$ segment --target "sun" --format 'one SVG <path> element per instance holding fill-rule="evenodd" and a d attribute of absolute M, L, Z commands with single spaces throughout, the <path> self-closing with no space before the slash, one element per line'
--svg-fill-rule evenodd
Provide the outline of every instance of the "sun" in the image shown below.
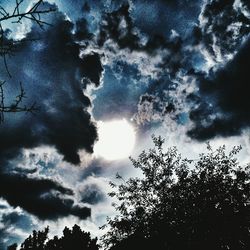
<path fill-rule="evenodd" d="M 134 147 L 135 143 L 136 136 L 135 131 L 132 125 L 126 120 L 122 119 L 123 120 L 117 120 L 105 122 L 101 121 L 97 122 L 97 124 L 99 139 L 95 145 L 94 150 L 94 154 L 99 157 L 101 157 L 107 160 L 117 160 L 127 158 L 131 153 Z"/>

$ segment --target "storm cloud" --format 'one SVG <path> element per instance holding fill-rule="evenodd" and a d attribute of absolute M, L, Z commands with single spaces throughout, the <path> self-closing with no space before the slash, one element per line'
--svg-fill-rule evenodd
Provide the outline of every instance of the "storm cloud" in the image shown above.
<path fill-rule="evenodd" d="M 226 62 L 231 59 L 234 54 L 238 51 L 242 43 L 247 37 L 250 31 L 250 24 L 249 13 L 250 9 L 249 2 L 244 0 L 233 0 L 223 1 L 211 0 L 206 2 L 200 15 L 199 18 L 200 23 L 199 28 L 202 34 L 201 41 L 204 46 L 203 51 L 210 59 L 216 63 L 222 63 Z"/>
<path fill-rule="evenodd" d="M 74 215 L 82 219 L 85 219 L 90 216 L 90 209 L 79 205 L 74 205 L 74 200 L 69 197 L 73 195 L 73 191 L 69 189 L 64 187 L 60 184 L 55 182 L 54 180 L 46 179 L 31 178 L 21 174 L 15 174 L 17 173 L 10 174 L 0 173 L 0 196 L 7 200 L 10 205 L 14 207 L 18 206 L 22 208 L 26 211 L 37 216 L 38 218 L 43 219 L 55 219 L 61 217 L 70 215 Z"/>
<path fill-rule="evenodd" d="M 2 154 L 9 151 L 18 151 L 21 147 L 31 148 L 42 144 L 55 146 L 59 152 L 63 155 L 65 160 L 74 164 L 79 164 L 80 160 L 78 153 L 78 149 L 84 149 L 88 152 L 92 152 L 94 143 L 97 138 L 97 134 L 95 126 L 87 109 L 91 104 L 89 98 L 82 93 L 86 87 L 86 80 L 83 84 L 82 78 L 88 79 L 88 84 L 99 85 L 102 71 L 102 67 L 100 61 L 100 57 L 96 54 L 92 54 L 88 55 L 84 58 L 80 58 L 80 45 L 76 43 L 73 32 L 74 26 L 64 15 L 58 12 L 51 21 L 53 25 L 45 30 L 41 30 L 37 27 L 33 25 L 31 30 L 26 36 L 26 40 L 39 38 L 38 41 L 31 41 L 20 44 L 17 49 L 18 51 L 10 61 L 8 66 L 12 73 L 13 77 L 7 81 L 6 87 L 6 91 L 11 88 L 14 94 L 17 89 L 18 82 L 22 82 L 27 94 L 29 103 L 35 102 L 40 109 L 36 116 L 6 116 L 5 122 L 1 127 L 0 135 L 1 139 L 0 149 Z M 76 37 L 80 36 L 79 26 L 83 28 L 80 22 L 76 31 Z M 2 66 L 2 72 L 4 72 L 3 64 Z M 87 30 L 80 31 L 87 33 Z"/>
<path fill-rule="evenodd" d="M 13 78 L 8 77 L 4 64 L 0 64 L 1 76 L 7 82 L 4 86 L 5 102 L 10 105 L 18 93 L 20 81 L 27 95 L 23 105 L 29 105 L 35 102 L 39 110 L 34 115 L 19 113 L 5 114 L 5 121 L 0 126 L 0 196 L 11 208 L 2 217 L 2 224 L 8 225 L 6 230 L 0 228 L 0 234 L 7 240 L 9 232 L 8 222 L 22 229 L 19 221 L 27 221 L 26 216 L 42 222 L 56 223 L 77 220 L 86 223 L 104 222 L 106 216 L 112 214 L 107 196 L 108 182 L 118 170 L 128 176 L 133 173 L 128 162 L 110 162 L 98 157 L 93 154 L 94 145 L 98 138 L 96 122 L 123 119 L 130 121 L 137 133 L 138 143 L 134 153 L 150 145 L 146 137 L 158 131 L 171 142 L 187 146 L 191 148 L 208 139 L 212 140 L 219 136 L 224 139 L 233 135 L 239 135 L 250 127 L 249 77 L 248 72 L 250 53 L 249 29 L 250 25 L 249 4 L 247 0 L 210 0 L 202 1 L 188 0 L 182 1 L 164 0 L 152 1 L 148 0 L 86 1 L 57 1 L 59 9 L 45 20 L 51 24 L 42 30 L 34 24 L 23 23 L 17 34 L 12 34 L 10 30 L 6 31 L 6 37 L 10 42 L 13 35 L 24 38 L 16 44 L 14 56 L 7 58 L 8 67 Z M 45 6 L 57 7 L 46 2 Z M 0 247 L 5 243 L 0 241 Z"/>
<path fill-rule="evenodd" d="M 45 145 L 55 148 L 63 156 L 63 160 L 76 165 L 80 164 L 79 150 L 83 150 L 89 153 L 93 153 L 93 145 L 97 138 L 97 131 L 88 109 L 91 105 L 91 100 L 83 93 L 88 85 L 99 87 L 103 71 L 99 54 L 91 53 L 80 58 L 81 45 L 78 43 L 79 39 L 90 39 L 91 35 L 83 18 L 74 25 L 64 14 L 57 10 L 48 21 L 51 25 L 41 29 L 34 24 L 23 24 L 31 26 L 24 39 L 16 43 L 16 52 L 8 62 L 8 67 L 13 78 L 8 77 L 5 66 L 1 63 L 1 77 L 7 79 L 4 89 L 6 105 L 11 103 L 18 93 L 19 82 L 21 82 L 26 93 L 25 106 L 35 102 L 39 110 L 34 115 L 28 114 L 5 114 L 5 120 L 0 129 L 0 195 L 13 207 L 19 207 L 41 219 L 49 219 L 53 220 L 60 217 L 71 215 L 84 219 L 90 216 L 91 210 L 79 203 L 74 200 L 74 191 L 52 178 L 32 174 L 36 173 L 36 169 L 18 169 L 15 165 L 24 148 L 29 149 Z"/>
<path fill-rule="evenodd" d="M 195 127 L 188 134 L 198 139 L 209 139 L 217 135 L 225 136 L 234 135 L 239 135 L 244 128 L 250 127 L 250 103 L 249 94 L 250 90 L 249 79 L 250 50 L 250 40 L 248 40 L 237 54 L 232 61 L 208 78 L 201 78 L 199 81 L 200 92 L 199 90 L 199 106 L 190 113 L 190 117 L 195 123 Z"/>

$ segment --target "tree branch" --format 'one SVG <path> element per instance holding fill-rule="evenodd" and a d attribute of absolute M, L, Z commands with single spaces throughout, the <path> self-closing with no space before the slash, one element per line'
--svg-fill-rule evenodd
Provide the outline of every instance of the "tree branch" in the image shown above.
<path fill-rule="evenodd" d="M 35 102 L 28 106 L 26 105 L 22 105 L 23 100 L 26 98 L 26 93 L 23 87 L 21 82 L 20 81 L 20 86 L 19 93 L 10 105 L 5 105 L 4 87 L 3 89 L 3 87 L 5 83 L 5 81 L 1 82 L 0 83 L 0 123 L 4 122 L 4 114 L 7 113 L 15 113 L 24 112 L 33 114 L 37 111 L 39 110 L 39 109 Z"/>
<path fill-rule="evenodd" d="M 44 3 L 43 0 L 38 0 L 31 8 L 26 11 L 22 12 L 20 9 L 21 6 L 24 1 L 25 0 L 16 0 L 16 5 L 14 9 L 12 14 L 11 14 L 5 10 L 1 5 L 0 10 L 0 24 L 3 20 L 4 21 L 11 19 L 17 19 L 12 22 L 15 23 L 21 23 L 21 21 L 23 18 L 27 18 L 33 21 L 34 21 L 41 27 L 45 24 L 49 25 L 49 23 L 47 23 L 41 20 L 41 14 L 45 14 L 56 11 L 56 9 L 52 8 L 41 10 L 37 9 Z"/>
<path fill-rule="evenodd" d="M 44 0 L 37 0 L 28 10 L 22 11 L 24 0 L 15 0 L 15 5 L 14 9 L 10 12 L 6 10 L 3 6 L 0 6 L 0 57 L 2 57 L 5 68 L 8 75 L 11 79 L 11 74 L 8 65 L 7 60 L 7 56 L 11 56 L 14 54 L 18 41 L 9 40 L 6 35 L 5 31 L 2 26 L 3 22 L 10 20 L 14 23 L 21 24 L 22 20 L 26 19 L 30 20 L 38 25 L 42 30 L 44 25 L 52 25 L 41 18 L 42 15 L 56 11 L 56 8 L 48 8 L 42 9 L 42 5 L 44 4 Z M 9 106 L 5 104 L 4 86 L 5 82 L 0 80 L 0 123 L 4 122 L 4 113 L 14 113 L 23 112 L 35 114 L 33 113 L 38 110 L 38 108 L 35 102 L 29 106 L 23 105 L 22 102 L 26 98 L 26 94 L 21 82 L 20 85 L 20 92 L 12 102 Z M 21 41 L 27 41 L 27 39 Z M 34 40 L 33 38 L 29 40 Z"/>

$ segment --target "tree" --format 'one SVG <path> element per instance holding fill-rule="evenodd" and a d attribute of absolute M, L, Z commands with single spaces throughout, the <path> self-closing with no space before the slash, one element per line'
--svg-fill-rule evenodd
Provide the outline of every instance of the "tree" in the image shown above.
<path fill-rule="evenodd" d="M 52 239 L 48 238 L 49 229 L 48 227 L 41 231 L 33 231 L 32 235 L 25 239 L 21 246 L 20 250 L 73 250 L 71 249 L 78 250 L 98 250 L 99 248 L 97 242 L 97 238 L 92 239 L 89 232 L 84 232 L 78 225 L 74 225 L 71 231 L 67 226 L 63 231 L 63 235 L 60 239 L 57 235 Z M 14 250 L 18 247 L 15 243 L 14 245 L 8 247 L 8 250 Z"/>
<path fill-rule="evenodd" d="M 60 239 L 59 240 L 61 246 L 62 247 L 58 249 L 69 250 L 73 249 L 76 250 L 98 250 L 97 239 L 98 238 L 92 239 L 91 238 L 89 231 L 88 233 L 81 230 L 81 229 L 78 225 L 74 225 L 74 226 L 71 231 L 69 228 L 65 227 L 64 231 L 63 232 L 63 237 Z M 52 249 L 48 248 L 48 250 L 52 250 L 53 248 Z M 56 241 L 58 241 L 57 238 Z"/>
<path fill-rule="evenodd" d="M 51 25 L 41 18 L 45 14 L 55 11 L 55 8 L 43 8 L 44 0 L 39 0 L 35 1 L 28 9 L 24 10 L 23 9 L 24 0 L 16 0 L 12 12 L 7 11 L 4 7 L 0 5 L 0 56 L 3 60 L 7 72 L 10 78 L 11 74 L 9 70 L 7 60 L 7 56 L 11 56 L 15 51 L 16 46 L 23 41 L 16 41 L 7 37 L 8 31 L 4 30 L 3 23 L 7 21 L 11 21 L 12 23 L 21 24 L 24 19 L 30 20 L 35 23 L 41 28 L 45 25 Z M 15 100 L 12 101 L 12 103 L 6 105 L 5 102 L 4 88 L 3 87 L 6 81 L 0 80 L 0 123 L 4 122 L 4 114 L 7 113 L 25 112 L 32 113 L 37 111 L 36 102 L 28 106 L 26 105 L 21 105 L 25 97 L 25 92 L 21 83 L 20 84 L 20 91 Z"/>
<path fill-rule="evenodd" d="M 48 236 L 49 228 L 47 227 L 43 230 L 45 231 L 33 231 L 32 235 L 31 235 L 26 239 L 25 240 L 21 245 L 21 246 L 20 250 L 44 250 L 45 248 L 45 243 L 48 238 Z"/>
<path fill-rule="evenodd" d="M 108 227 L 108 231 L 102 238 L 105 248 L 114 250 L 119 249 L 170 249 L 198 250 L 202 249 L 217 250 L 231 250 L 250 249 L 250 173 L 249 166 L 244 168 L 240 166 L 235 156 L 241 148 L 236 146 L 227 155 L 225 145 L 214 151 L 208 143 L 208 152 L 200 155 L 198 160 L 194 161 L 182 158 L 175 147 L 169 148 L 165 153 L 163 147 L 164 140 L 160 137 L 153 137 L 155 147 L 147 152 L 143 151 L 137 160 L 130 158 L 134 166 L 142 171 L 143 177 L 130 178 L 126 181 L 117 173 L 117 177 L 121 182 L 120 184 L 110 183 L 114 191 L 108 194 L 117 199 L 119 204 L 113 204 L 119 214 L 113 218 L 108 218 L 107 224 L 102 227 Z"/>
<path fill-rule="evenodd" d="M 16 250 L 17 248 L 17 244 L 15 244 L 17 243 L 13 244 L 9 246 L 8 246 L 7 250 Z"/>

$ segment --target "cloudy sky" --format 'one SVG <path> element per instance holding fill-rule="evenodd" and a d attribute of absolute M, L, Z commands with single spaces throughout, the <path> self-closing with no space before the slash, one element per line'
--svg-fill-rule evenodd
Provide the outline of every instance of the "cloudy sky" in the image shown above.
<path fill-rule="evenodd" d="M 98 0 L 48 0 L 41 8 L 52 8 L 57 10 L 42 17 L 48 24 L 42 29 L 36 24 L 26 20 L 20 24 L 2 23 L 7 41 L 14 41 L 16 45 L 15 53 L 7 61 L 10 77 L 2 60 L 0 64 L 0 80 L 4 82 L 5 102 L 9 104 L 18 93 L 21 81 L 28 97 L 24 100 L 24 106 L 36 102 L 40 109 L 35 115 L 27 114 L 5 114 L 5 122 L 0 124 L 0 250 L 12 243 L 21 241 L 34 229 L 40 229 L 49 224 L 52 234 L 57 234 L 66 226 L 71 226 L 76 223 L 97 236 L 103 233 L 97 228 L 104 224 L 106 216 L 112 216 L 114 212 L 107 194 L 110 190 L 109 181 L 113 180 L 117 172 L 126 177 L 140 175 L 133 168 L 128 158 L 129 154 L 135 157 L 143 150 L 152 146 L 151 134 L 160 135 L 166 140 L 166 147 L 176 145 L 182 154 L 193 159 L 206 148 L 205 142 L 209 140 L 214 147 L 224 144 L 230 148 L 234 145 L 243 145 L 240 156 L 241 162 L 249 162 L 250 150 L 250 79 L 249 75 L 250 55 L 250 4 L 248 0 Z M 0 0 L 0 5 L 10 11 L 14 8 L 15 0 Z M 24 0 L 23 10 L 30 8 L 33 1 Z"/>

